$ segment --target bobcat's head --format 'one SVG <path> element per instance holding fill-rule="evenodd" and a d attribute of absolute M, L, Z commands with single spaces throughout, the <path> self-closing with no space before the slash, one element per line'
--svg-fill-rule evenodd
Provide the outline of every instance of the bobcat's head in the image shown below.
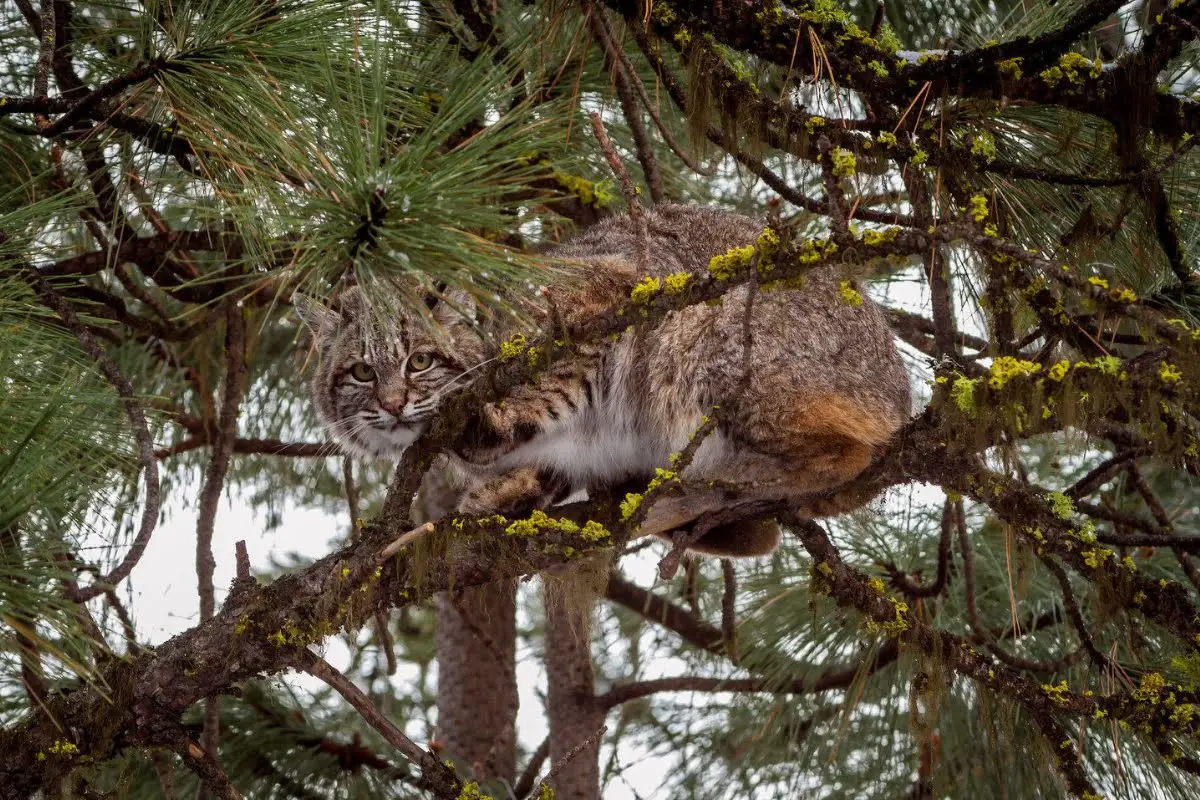
<path fill-rule="evenodd" d="M 444 300 L 429 300 L 429 315 L 397 303 L 369 303 L 356 286 L 341 294 L 333 309 L 300 294 L 292 296 L 297 315 L 311 329 L 320 360 L 311 386 L 318 415 L 331 434 L 347 448 L 362 455 L 396 458 L 426 430 L 444 396 L 469 384 L 484 359 L 484 343 L 465 315 L 473 306 L 466 293 L 450 292 Z"/>

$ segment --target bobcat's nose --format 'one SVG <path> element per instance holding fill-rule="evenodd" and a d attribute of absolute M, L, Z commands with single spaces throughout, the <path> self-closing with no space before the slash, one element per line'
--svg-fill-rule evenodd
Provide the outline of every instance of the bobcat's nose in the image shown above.
<path fill-rule="evenodd" d="M 406 404 L 406 395 L 390 395 L 379 398 L 380 406 L 389 413 L 395 416 L 399 416 Z"/>

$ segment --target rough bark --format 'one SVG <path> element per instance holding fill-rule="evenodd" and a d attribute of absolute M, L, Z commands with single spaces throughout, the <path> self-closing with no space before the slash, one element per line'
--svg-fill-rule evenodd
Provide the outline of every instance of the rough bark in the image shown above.
<path fill-rule="evenodd" d="M 548 691 L 551 767 L 554 772 L 549 784 L 555 791 L 556 800 L 599 800 L 599 736 L 589 740 L 604 723 L 604 710 L 595 699 L 594 675 L 588 634 L 589 614 L 553 596 L 553 590 L 545 591 L 546 624 L 545 639 L 545 664 L 548 680 Z M 587 746 L 573 753 L 587 740 Z"/>
<path fill-rule="evenodd" d="M 506 580 L 462 591 L 452 596 L 444 591 L 436 596 L 436 641 L 438 668 L 438 739 L 446 746 L 445 754 L 459 764 L 460 774 L 470 774 L 483 781 L 502 780 L 512 784 L 516 777 L 515 723 L 518 701 L 515 673 L 515 637 L 516 581 Z"/>

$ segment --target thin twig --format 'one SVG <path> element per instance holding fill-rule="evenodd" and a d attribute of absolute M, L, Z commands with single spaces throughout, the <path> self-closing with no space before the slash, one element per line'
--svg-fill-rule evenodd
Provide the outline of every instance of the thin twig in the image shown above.
<path fill-rule="evenodd" d="M 102 594 L 109 587 L 114 587 L 127 577 L 140 559 L 156 526 L 161 502 L 159 477 L 152 439 L 143 408 L 134 388 L 114 361 L 100 345 L 66 302 L 35 269 L 29 268 L 26 273 L 33 288 L 43 303 L 57 314 L 64 324 L 75 336 L 83 348 L 97 363 L 101 371 L 117 391 L 132 425 L 137 445 L 138 458 L 145 485 L 145 503 L 138 531 L 123 560 L 108 574 L 96 580 L 94 584 L 79 591 L 73 598 L 77 602 L 85 602 Z"/>
<path fill-rule="evenodd" d="M 638 266 L 642 273 L 647 272 L 649 263 L 649 238 L 648 227 L 644 212 L 638 199 L 635 187 L 604 127 L 600 114 L 592 111 L 589 116 L 597 140 L 608 163 L 618 180 L 627 204 L 630 217 L 638 231 L 639 239 Z"/>
<path fill-rule="evenodd" d="M 305 650 L 300 661 L 300 668 L 324 682 L 336 691 L 392 746 L 421 769 L 423 777 L 440 796 L 452 798 L 457 797 L 462 784 L 452 771 L 435 755 L 422 749 L 379 711 L 365 694 L 349 679 L 311 651 Z"/>
<path fill-rule="evenodd" d="M 238 302 L 231 300 L 226 305 L 225 326 L 226 367 L 224 393 L 219 420 L 219 430 L 205 474 L 198 505 L 196 560 L 201 623 L 211 619 L 215 613 L 215 593 L 213 581 L 215 562 L 212 550 L 212 542 L 218 505 L 232 457 L 233 441 L 236 436 L 236 422 L 243 394 L 246 374 L 245 353 L 246 346 L 243 312 Z M 207 698 L 205 706 L 202 746 L 215 758 L 219 736 L 219 704 L 217 698 Z"/>
<path fill-rule="evenodd" d="M 545 761 L 549 757 L 550 747 L 550 739 L 548 737 L 543 739 L 530 758 L 524 771 L 513 788 L 512 795 L 517 798 L 524 798 L 530 794 L 538 773 Z"/>
<path fill-rule="evenodd" d="M 580 742 L 564 755 L 562 759 L 552 765 L 551 769 L 540 783 L 541 787 L 549 788 L 548 784 L 554 779 L 571 760 L 594 745 L 608 730 L 607 726 L 601 726 L 584 740 Z"/>
<path fill-rule="evenodd" d="M 614 81 L 622 111 L 626 119 L 649 190 L 652 202 L 656 204 L 662 203 L 665 198 L 656 156 L 650 142 L 630 83 L 630 79 L 619 53 L 619 47 L 613 40 L 599 9 L 593 5 L 589 11 L 589 20 L 594 36 L 601 44 L 605 52 L 606 65 Z"/>

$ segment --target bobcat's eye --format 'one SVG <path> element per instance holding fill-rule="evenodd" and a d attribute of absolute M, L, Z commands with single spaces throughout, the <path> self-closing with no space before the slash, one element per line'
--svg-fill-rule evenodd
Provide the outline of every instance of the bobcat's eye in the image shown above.
<path fill-rule="evenodd" d="M 409 368 L 413 372 L 421 372 L 431 367 L 434 361 L 434 355 L 424 352 L 419 352 L 411 355 L 408 361 Z"/>
<path fill-rule="evenodd" d="M 351 366 L 349 373 L 354 380 L 365 383 L 371 382 L 375 380 L 376 376 L 375 370 L 368 364 L 364 362 L 358 362 Z"/>

